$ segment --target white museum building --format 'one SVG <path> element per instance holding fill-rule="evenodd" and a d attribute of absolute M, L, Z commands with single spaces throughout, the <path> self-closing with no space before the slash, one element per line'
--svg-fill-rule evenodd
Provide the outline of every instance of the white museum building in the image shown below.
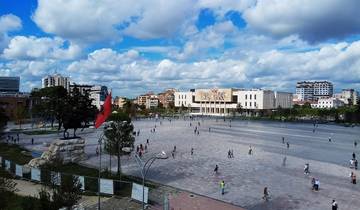
<path fill-rule="evenodd" d="M 256 113 L 261 110 L 272 110 L 279 107 L 286 108 L 292 108 L 292 93 L 282 92 L 276 92 L 271 90 L 253 89 L 234 89 L 236 88 L 220 89 L 215 88 L 213 89 L 192 89 L 187 92 L 174 92 L 175 100 L 175 107 L 180 107 L 187 108 L 191 114 L 204 115 L 226 116 L 234 114 L 236 110 L 241 108 L 245 112 L 249 112 Z"/>

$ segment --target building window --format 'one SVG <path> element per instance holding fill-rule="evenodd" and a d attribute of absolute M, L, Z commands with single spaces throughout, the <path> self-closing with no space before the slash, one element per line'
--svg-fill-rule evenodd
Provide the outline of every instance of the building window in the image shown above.
<path fill-rule="evenodd" d="M 256 94 L 254 94 L 254 98 L 256 101 Z"/>
<path fill-rule="evenodd" d="M 254 102 L 254 107 L 256 107 L 256 102 Z"/>
<path fill-rule="evenodd" d="M 250 101 L 252 99 L 252 95 L 250 93 Z"/>
<path fill-rule="evenodd" d="M 250 108 L 252 105 L 252 103 L 250 101 L 249 104 Z"/>
<path fill-rule="evenodd" d="M 247 102 L 245 102 L 245 107 L 247 107 Z"/>
<path fill-rule="evenodd" d="M 245 94 L 245 99 L 247 99 L 247 94 Z"/>

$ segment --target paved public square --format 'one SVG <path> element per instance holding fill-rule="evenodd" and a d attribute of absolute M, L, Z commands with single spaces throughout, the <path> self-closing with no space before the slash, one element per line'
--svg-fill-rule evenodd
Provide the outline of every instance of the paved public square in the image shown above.
<path fill-rule="evenodd" d="M 349 175 L 351 171 L 349 164 L 353 152 L 360 156 L 359 148 L 354 148 L 354 140 L 360 141 L 360 127 L 347 127 L 325 124 L 319 124 L 313 133 L 314 124 L 306 123 L 292 123 L 238 120 L 208 119 L 196 119 L 192 121 L 187 118 L 174 120 L 163 119 L 159 120 L 147 119 L 134 121 L 135 131 L 140 130 L 140 135 L 136 137 L 135 145 L 144 144 L 149 140 L 148 152 L 143 156 L 144 160 L 163 150 L 170 154 L 168 159 L 155 161 L 148 174 L 148 179 L 234 204 L 250 210 L 279 209 L 319 210 L 330 209 L 332 199 L 336 199 L 340 209 L 354 210 L 360 208 L 360 186 L 351 184 Z M 102 129 L 88 129 L 83 132 L 77 133 L 87 140 L 86 151 L 89 157 L 84 163 L 98 166 L 98 156 L 95 155 L 98 138 Z M 56 139 L 58 134 L 33 136 L 36 144 L 30 145 L 31 136 L 21 135 L 22 142 L 27 148 L 41 150 L 42 142 Z M 127 174 L 140 176 L 140 170 L 134 158 L 123 156 L 122 161 L 123 171 Z M 311 190 L 311 180 L 312 176 L 320 180 L 320 189 L 317 193 Z M 266 185 L 269 189 L 271 197 L 269 202 L 262 201 L 263 189 Z M 221 195 L 219 183 L 222 179 L 226 182 L 225 194 Z M 310 175 L 304 175 L 303 171 L 305 162 L 310 164 Z M 227 154 L 229 149 L 233 150 L 234 158 L 228 158 Z M 112 170 L 116 171 L 116 157 L 112 162 Z M 219 173 L 215 175 L 214 170 L 216 163 L 219 167 Z M 171 152 L 176 145 L 175 159 L 171 156 Z M 249 145 L 253 150 L 253 155 L 248 155 Z M 199 135 L 193 133 L 196 125 L 199 130 Z M 108 156 L 104 156 L 103 162 L 108 165 Z M 286 163 L 283 167 L 283 160 L 286 155 Z M 282 137 L 285 137 L 285 144 L 282 143 Z M 155 133 L 149 131 L 156 127 Z M 195 149 L 191 156 L 191 148 Z M 289 142 L 289 148 L 285 145 Z M 329 136 L 332 141 L 328 142 Z"/>

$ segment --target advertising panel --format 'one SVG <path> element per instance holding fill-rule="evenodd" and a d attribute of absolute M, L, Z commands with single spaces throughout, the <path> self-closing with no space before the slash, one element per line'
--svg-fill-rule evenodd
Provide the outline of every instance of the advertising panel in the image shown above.
<path fill-rule="evenodd" d="M 35 168 L 31 168 L 31 179 L 37 181 L 41 182 L 40 181 L 41 179 L 40 174 L 41 174 L 40 170 Z"/>
<path fill-rule="evenodd" d="M 195 101 L 198 102 L 210 102 L 208 101 L 215 102 L 231 102 L 232 100 L 232 89 L 199 89 L 195 90 Z"/>
<path fill-rule="evenodd" d="M 103 193 L 107 194 L 111 194 L 115 193 L 113 191 L 113 180 L 107 179 L 100 179 L 100 192 Z"/>
<path fill-rule="evenodd" d="M 131 198 L 138 201 L 142 202 L 143 196 L 143 186 L 135 183 L 133 183 L 132 187 L 132 191 Z M 148 203 L 148 189 L 149 191 L 148 187 L 144 187 L 144 202 L 147 203 Z"/>
<path fill-rule="evenodd" d="M 17 165 L 16 163 L 16 171 L 15 172 L 16 176 L 23 177 L 23 167 L 21 165 Z"/>

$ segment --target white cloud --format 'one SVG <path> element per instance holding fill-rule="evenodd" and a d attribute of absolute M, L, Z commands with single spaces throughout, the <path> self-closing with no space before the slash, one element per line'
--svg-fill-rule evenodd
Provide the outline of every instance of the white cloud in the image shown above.
<path fill-rule="evenodd" d="M 41 59 L 50 58 L 62 60 L 67 60 L 76 58 L 80 54 L 81 50 L 79 46 L 75 44 L 70 43 L 66 47 L 67 43 L 64 40 L 58 37 L 52 38 L 47 37 L 39 38 L 32 36 L 28 37 L 22 36 L 16 36 L 12 38 L 7 48 L 4 49 L 2 57 L 9 59 L 20 59 L 24 60 Z"/>
<path fill-rule="evenodd" d="M 134 51 L 119 53 L 110 49 L 101 49 L 89 54 L 87 59 L 74 62 L 68 66 L 68 71 L 81 81 L 86 83 L 102 83 L 114 88 L 116 94 L 127 95 L 134 95 L 146 92 L 150 90 L 160 91 L 164 88 L 171 87 L 183 89 L 206 87 L 246 87 L 269 88 L 279 90 L 293 91 L 297 80 L 325 79 L 332 81 L 339 86 L 334 88 L 341 88 L 345 87 L 360 88 L 360 50 L 360 41 L 350 43 L 327 44 L 318 49 L 302 52 L 271 50 L 257 53 L 253 52 L 242 57 L 242 59 L 235 59 L 224 56 L 217 59 L 209 59 L 193 62 L 180 62 L 175 60 L 165 59 L 158 61 L 151 61 L 141 57 Z"/>
<path fill-rule="evenodd" d="M 48 33 L 54 34 L 61 37 L 79 42 L 89 42 L 106 41 L 115 43 L 121 40 L 122 33 L 124 34 L 143 39 L 167 37 L 177 32 L 190 16 L 195 15 L 195 9 L 193 0 L 181 0 L 177 1 L 157 0 L 152 1 L 144 0 L 135 1 L 123 0 L 107 0 L 103 1 L 81 0 L 69 0 L 71 1 L 59 0 L 48 1 L 46 0 L 39 0 L 38 6 L 32 18 L 42 30 Z"/>
<path fill-rule="evenodd" d="M 144 10 L 142 14 L 138 17 L 140 19 L 138 21 L 131 23 L 129 27 L 125 30 L 125 34 L 130 35 L 134 37 L 142 39 L 146 39 L 168 37 L 175 34 L 179 30 L 183 24 L 196 15 L 196 9 L 193 0 L 179 0 L 175 1 L 161 0 L 155 1 L 145 1 L 143 5 Z"/>
<path fill-rule="evenodd" d="M 120 38 L 119 30 L 117 28 L 122 22 L 130 21 L 130 17 L 137 16 L 140 9 L 140 1 L 112 0 L 97 1 L 87 0 L 54 0 L 50 1 L 46 0 L 38 0 L 38 6 L 34 14 L 33 19 L 41 29 L 48 33 L 57 35 L 67 39 L 75 40 L 79 42 L 108 41 L 118 41 Z"/>
<path fill-rule="evenodd" d="M 356 0 L 349 0 L 345 1 L 341 0 L 263 0 L 258 0 L 256 6 L 246 9 L 243 16 L 251 29 L 276 37 L 283 37 L 295 34 L 304 40 L 315 42 L 333 38 L 343 38 L 349 35 L 355 34 L 360 32 L 360 19 L 358 18 L 358 13 L 360 6 L 360 1 Z"/>
<path fill-rule="evenodd" d="M 8 35 L 8 32 L 17 30 L 21 29 L 22 26 L 20 18 L 12 14 L 8 14 L 6 15 L 0 16 L 0 52 L 1 52 L 3 48 L 7 45 L 10 39 Z"/>
<path fill-rule="evenodd" d="M 221 22 L 214 25 L 208 27 L 203 30 L 188 37 L 188 39 L 183 48 L 181 52 L 177 53 L 171 52 L 170 56 L 180 60 L 184 60 L 193 57 L 201 57 L 201 54 L 207 53 L 209 49 L 218 49 L 216 50 L 222 49 L 223 45 L 224 45 L 226 36 L 230 36 L 234 34 L 237 30 L 235 26 L 229 21 L 224 21 L 226 22 Z"/>

